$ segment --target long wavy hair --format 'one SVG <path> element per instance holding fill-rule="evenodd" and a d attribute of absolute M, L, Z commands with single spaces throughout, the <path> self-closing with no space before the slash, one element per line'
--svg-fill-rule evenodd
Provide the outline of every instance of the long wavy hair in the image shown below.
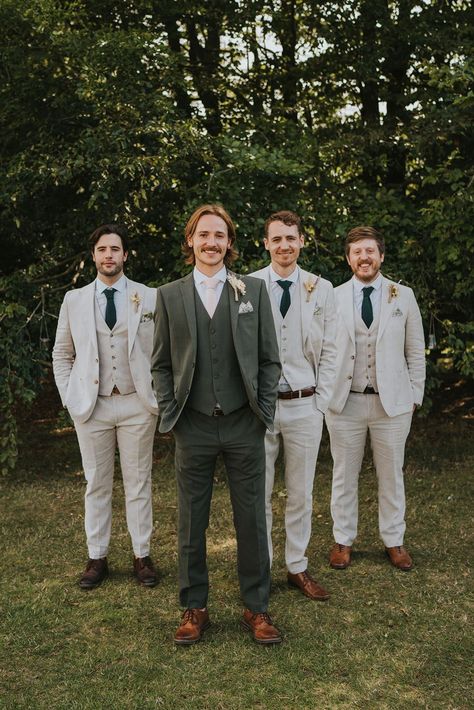
<path fill-rule="evenodd" d="M 239 255 L 235 247 L 236 233 L 235 226 L 230 216 L 221 204 L 206 204 L 197 208 L 190 217 L 185 228 L 185 237 L 182 246 L 182 252 L 185 258 L 187 264 L 195 265 L 195 257 L 193 249 L 189 244 L 189 239 L 192 238 L 196 230 L 199 219 L 203 216 L 208 214 L 220 217 L 226 223 L 230 245 L 226 252 L 224 259 L 224 264 L 229 269 Z"/>

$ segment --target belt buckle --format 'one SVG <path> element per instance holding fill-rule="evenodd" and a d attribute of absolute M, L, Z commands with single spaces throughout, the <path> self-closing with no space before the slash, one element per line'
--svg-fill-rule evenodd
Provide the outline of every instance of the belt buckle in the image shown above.
<path fill-rule="evenodd" d="M 214 417 L 218 416 L 222 416 L 224 414 L 223 411 L 220 406 L 216 405 L 213 410 L 212 415 Z"/>

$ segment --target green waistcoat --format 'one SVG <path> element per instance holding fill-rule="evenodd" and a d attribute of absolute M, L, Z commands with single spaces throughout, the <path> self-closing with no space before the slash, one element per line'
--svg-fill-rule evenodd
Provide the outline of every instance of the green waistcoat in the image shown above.
<path fill-rule="evenodd" d="M 197 344 L 196 365 L 191 389 L 186 406 L 210 416 L 218 403 L 226 415 L 245 405 L 248 401 L 233 343 L 229 309 L 229 290 L 225 284 L 215 312 L 211 320 L 196 290 L 195 291 L 195 303 L 197 334 Z"/>

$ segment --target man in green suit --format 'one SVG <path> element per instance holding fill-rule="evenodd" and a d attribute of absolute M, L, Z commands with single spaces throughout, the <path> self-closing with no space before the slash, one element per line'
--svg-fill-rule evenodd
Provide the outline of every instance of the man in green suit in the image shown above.
<path fill-rule="evenodd" d="M 245 609 L 241 625 L 251 631 L 255 642 L 269 644 L 281 642 L 281 636 L 267 612 L 270 583 L 270 571 L 265 518 L 265 461 L 264 438 L 267 428 L 272 428 L 280 369 L 278 350 L 270 303 L 264 283 L 255 279 L 240 278 L 227 269 L 235 259 L 235 228 L 229 215 L 221 205 L 203 205 L 194 212 L 186 225 L 183 249 L 187 262 L 195 266 L 190 274 L 158 289 L 152 372 L 161 418 L 159 430 L 163 432 L 173 431 L 176 445 L 175 459 L 178 488 L 179 527 L 178 533 L 180 601 L 185 610 L 174 640 L 177 644 L 188 645 L 199 641 L 210 624 L 207 605 L 209 583 L 206 559 L 206 539 L 216 459 L 222 453 L 227 472 L 237 540 L 239 582 Z"/>

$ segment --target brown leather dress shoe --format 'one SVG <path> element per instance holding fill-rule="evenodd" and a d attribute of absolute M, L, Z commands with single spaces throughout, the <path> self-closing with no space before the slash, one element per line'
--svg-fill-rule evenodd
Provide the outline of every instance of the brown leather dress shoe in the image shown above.
<path fill-rule="evenodd" d="M 93 589 L 100 585 L 107 576 L 108 574 L 108 568 L 107 557 L 95 559 L 89 558 L 83 574 L 79 581 L 80 588 L 87 590 Z"/>
<path fill-rule="evenodd" d="M 183 614 L 181 622 L 176 632 L 174 640 L 177 645 L 191 645 L 199 641 L 202 637 L 203 632 L 211 626 L 207 609 L 202 610 L 197 608 L 188 608 Z"/>
<path fill-rule="evenodd" d="M 403 571 L 408 571 L 412 569 L 413 563 L 411 558 L 409 554 L 404 546 L 397 546 L 385 548 L 386 553 L 388 556 L 392 565 Z"/>
<path fill-rule="evenodd" d="M 244 629 L 252 632 L 254 641 L 259 644 L 273 644 L 280 643 L 282 639 L 279 631 L 274 624 L 270 616 L 265 612 L 254 613 L 245 608 L 241 624 Z"/>
<path fill-rule="evenodd" d="M 344 569 L 348 567 L 351 563 L 351 557 L 352 547 L 336 543 L 331 549 L 329 558 L 330 566 L 335 569 Z"/>
<path fill-rule="evenodd" d="M 303 572 L 294 574 L 289 572 L 287 576 L 289 585 L 300 589 L 303 593 L 306 596 L 313 600 L 324 601 L 328 600 L 330 596 L 328 592 L 312 578 L 307 570 Z"/>
<path fill-rule="evenodd" d="M 158 581 L 157 573 L 150 555 L 142 558 L 134 558 L 133 567 L 134 573 L 139 583 L 147 587 L 153 587 L 157 585 Z"/>

